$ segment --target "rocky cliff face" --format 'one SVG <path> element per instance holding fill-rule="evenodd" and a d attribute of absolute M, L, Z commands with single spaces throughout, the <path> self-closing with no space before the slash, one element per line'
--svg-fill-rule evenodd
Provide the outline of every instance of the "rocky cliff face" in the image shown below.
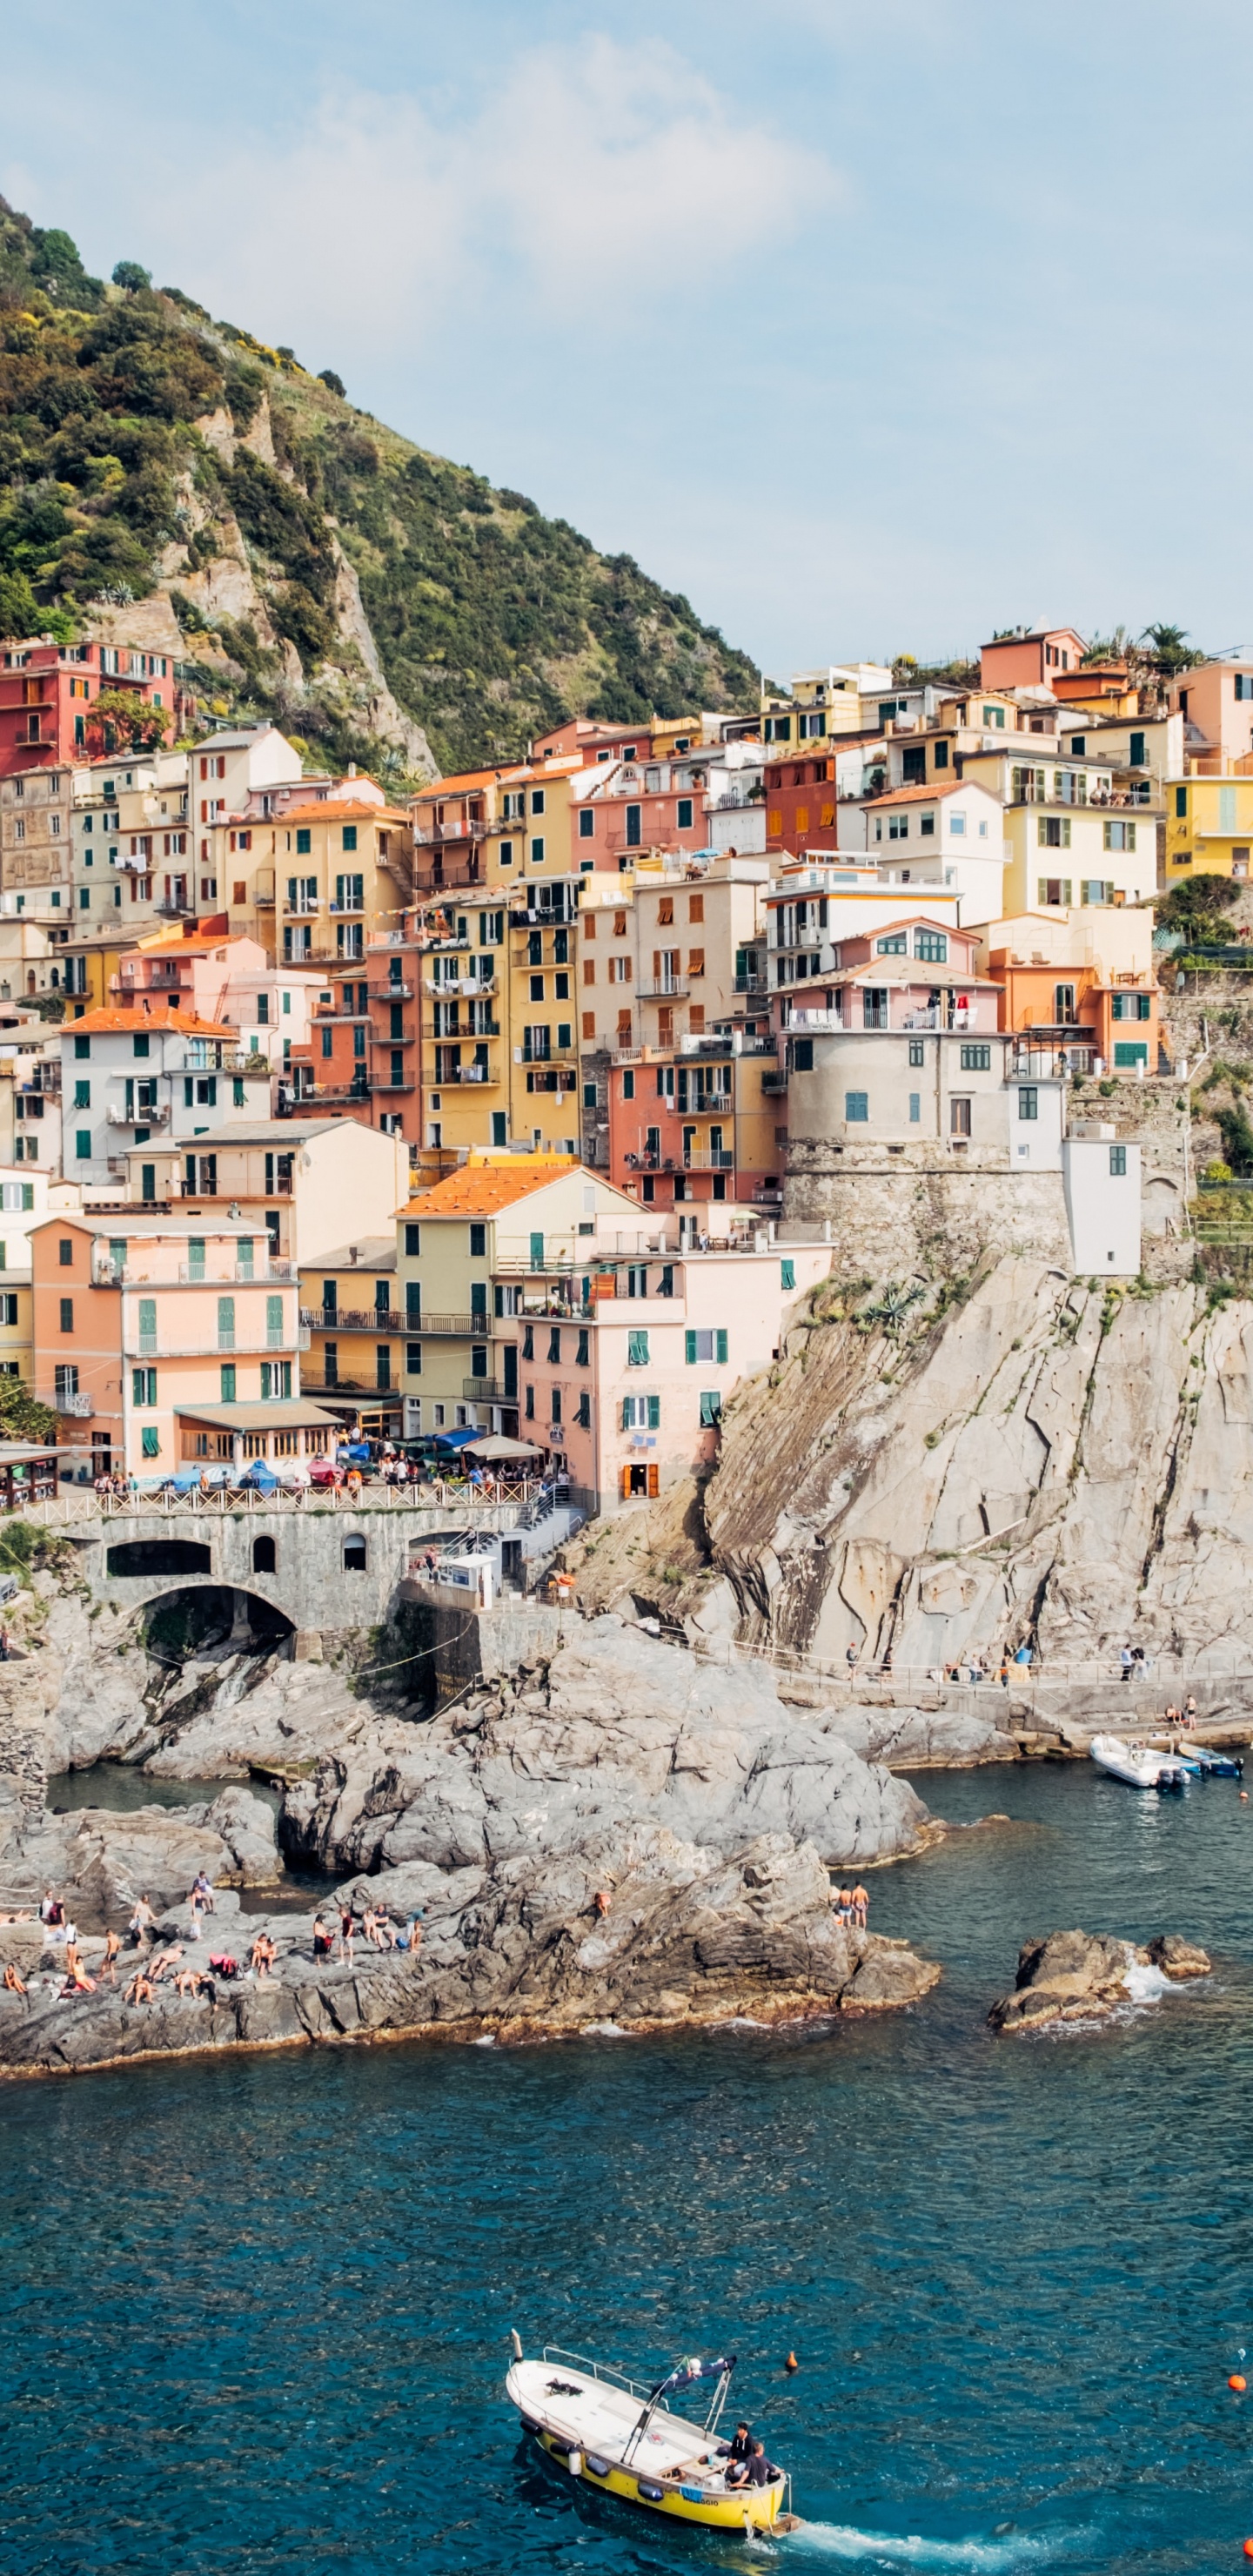
<path fill-rule="evenodd" d="M 1001 1259 L 943 1316 L 920 1304 L 892 1330 L 851 1313 L 806 1322 L 789 1336 L 786 1359 L 727 1408 L 719 1468 L 703 1494 L 712 1563 L 724 1579 L 697 1613 L 697 1623 L 839 1661 L 851 1643 L 868 1658 L 891 1650 L 895 1666 L 927 1669 L 976 1650 L 992 1658 L 1026 1638 L 1058 1659 L 1084 1659 L 1129 1641 L 1189 1656 L 1215 1644 L 1253 1659 L 1246 1577 L 1253 1518 L 1253 1305 L 1210 1301 L 1197 1286 L 1120 1293 L 1013 1256 Z"/>

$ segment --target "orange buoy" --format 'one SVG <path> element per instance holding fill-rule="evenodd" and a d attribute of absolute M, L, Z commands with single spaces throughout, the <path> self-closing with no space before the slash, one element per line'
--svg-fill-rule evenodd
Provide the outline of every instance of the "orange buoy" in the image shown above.
<path fill-rule="evenodd" d="M 1245 2376 L 1239 2373 L 1229 2375 L 1228 2382 L 1229 2389 L 1239 2393 L 1245 2393 L 1247 2382 Z"/>
<path fill-rule="evenodd" d="M 1248 2558 L 1253 2559 L 1253 2538 L 1246 2538 L 1243 2547 L 1243 2554 Z"/>
<path fill-rule="evenodd" d="M 790 2349 L 784 2367 L 789 2373 L 797 2370 L 799 2366 L 794 2351 Z"/>

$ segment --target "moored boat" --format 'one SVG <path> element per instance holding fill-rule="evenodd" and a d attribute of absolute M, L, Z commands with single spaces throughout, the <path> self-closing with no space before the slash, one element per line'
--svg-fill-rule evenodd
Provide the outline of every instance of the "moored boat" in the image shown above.
<path fill-rule="evenodd" d="M 1194 1764 L 1202 1777 L 1221 1777 L 1238 1778 L 1243 1776 L 1244 1763 L 1242 1754 L 1202 1746 L 1188 1742 L 1186 1758 L 1189 1764 Z"/>
<path fill-rule="evenodd" d="M 525 2427 L 555 2464 L 591 2488 L 672 2518 L 708 2527 L 786 2533 L 799 2527 L 799 2518 L 784 2507 L 790 2502 L 790 2478 L 769 2463 L 765 2484 L 737 2484 L 728 2445 L 718 2443 L 717 2430 L 736 2356 L 685 2359 L 650 2388 L 615 2368 L 556 2347 L 544 2347 L 538 2359 L 527 2359 L 514 2333 L 514 2356 L 505 2388 Z M 715 2384 L 703 2424 L 673 2413 L 670 2398 L 704 2380 Z"/>
<path fill-rule="evenodd" d="M 1171 1763 L 1171 1757 L 1157 1750 L 1110 1735 L 1097 1735 L 1091 1739 L 1089 1750 L 1091 1759 L 1110 1775 L 1136 1788 L 1155 1789 L 1161 1784 L 1163 1768 Z"/>

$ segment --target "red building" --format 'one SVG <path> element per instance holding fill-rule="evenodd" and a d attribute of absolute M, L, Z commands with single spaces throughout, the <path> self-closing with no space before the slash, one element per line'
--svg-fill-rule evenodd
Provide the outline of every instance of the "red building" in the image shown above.
<path fill-rule="evenodd" d="M 148 704 L 170 710 L 169 740 L 194 719 L 196 703 L 175 678 L 175 664 L 169 656 L 93 642 L 64 647 L 36 640 L 6 644 L 0 652 L 0 776 L 20 775 L 43 768 L 62 768 L 88 757 L 87 718 L 91 706 L 102 692 L 127 691 Z"/>
<path fill-rule="evenodd" d="M 615 1185 L 647 1206 L 663 1208 L 723 1203 L 778 1208 L 786 1133 L 786 1082 L 773 1036 L 748 1037 L 741 1031 L 737 1037 L 707 1038 L 682 1050 L 636 1049 L 633 1062 L 614 1061 L 608 1077 L 608 1174 Z"/>
<path fill-rule="evenodd" d="M 420 1013 L 420 967 L 428 938 L 419 932 L 415 916 L 406 916 L 403 930 L 369 943 L 362 960 L 333 962 L 326 969 L 328 1000 L 314 1001 L 311 1046 L 292 1049 L 292 1113 L 298 1116 L 350 1115 L 386 1133 L 402 1135 L 412 1149 L 421 1144 Z"/>
<path fill-rule="evenodd" d="M 774 762 L 765 771 L 767 850 L 773 855 L 786 851 L 798 855 L 809 850 L 834 850 L 838 845 L 837 789 L 834 756 Z"/>

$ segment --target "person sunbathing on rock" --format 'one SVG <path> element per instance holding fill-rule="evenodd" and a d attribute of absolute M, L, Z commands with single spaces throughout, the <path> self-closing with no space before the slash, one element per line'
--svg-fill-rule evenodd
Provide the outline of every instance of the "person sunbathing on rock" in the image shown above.
<path fill-rule="evenodd" d="M 25 1996 L 27 1992 L 26 1986 L 14 1964 L 10 1962 L 5 1966 L 2 1980 L 4 1990 Z"/>
<path fill-rule="evenodd" d="M 125 1992 L 124 2001 L 130 2005 L 149 2004 L 154 2000 L 154 1990 L 151 1980 L 142 1968 L 137 1968 L 130 1985 Z"/>
<path fill-rule="evenodd" d="M 254 1940 L 250 1956 L 250 1964 L 260 1981 L 269 1975 L 277 1956 L 275 1945 L 271 1937 L 262 1930 Z"/>
<path fill-rule="evenodd" d="M 60 1990 L 60 1999 L 69 1999 L 80 1993 L 94 1994 L 97 1985 L 87 1974 L 76 1950 L 71 1954 L 67 1953 L 67 1976 Z"/>

